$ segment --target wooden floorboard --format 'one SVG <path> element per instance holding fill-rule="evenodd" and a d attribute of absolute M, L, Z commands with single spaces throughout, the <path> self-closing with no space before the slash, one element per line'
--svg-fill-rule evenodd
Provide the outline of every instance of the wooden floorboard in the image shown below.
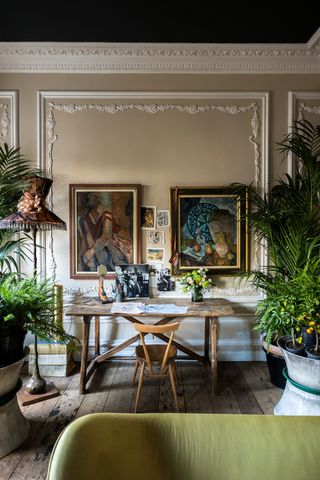
<path fill-rule="evenodd" d="M 132 412 L 137 388 L 137 380 L 134 387 L 131 385 L 134 367 L 134 361 L 110 361 L 100 365 L 89 382 L 86 395 L 79 395 L 79 373 L 77 369 L 72 376 L 65 378 L 50 378 L 61 392 L 61 396 L 22 408 L 24 415 L 29 419 L 31 428 L 29 437 L 25 443 L 14 452 L 0 460 L 0 480 L 45 480 L 48 463 L 53 446 L 58 436 L 65 426 L 76 418 L 90 413 L 101 412 L 117 412 L 128 413 Z M 180 412 L 193 413 L 253 414 L 273 414 L 273 408 L 283 392 L 270 383 L 265 362 L 218 362 L 218 383 L 216 395 L 212 397 L 208 368 L 199 363 L 190 361 L 177 361 L 177 387 Z M 139 403 L 138 412 L 176 412 L 175 406 L 169 379 L 145 378 Z"/>

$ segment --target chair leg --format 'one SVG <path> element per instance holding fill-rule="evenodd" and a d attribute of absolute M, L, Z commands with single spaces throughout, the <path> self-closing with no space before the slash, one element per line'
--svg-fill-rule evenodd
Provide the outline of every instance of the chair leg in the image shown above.
<path fill-rule="evenodd" d="M 144 371 L 145 366 L 142 364 L 140 368 L 141 368 L 140 373 L 139 380 L 136 397 L 134 409 L 134 413 L 136 413 L 140 396 L 142 384 L 143 383 Z"/>
<path fill-rule="evenodd" d="M 178 385 L 178 381 L 177 372 L 176 363 L 174 362 L 172 362 L 173 370 L 174 372 L 175 384 Z"/>
<path fill-rule="evenodd" d="M 132 385 L 133 386 L 134 386 L 135 382 L 138 369 L 139 365 L 139 363 L 137 359 L 136 362 L 133 376 Z"/>
<path fill-rule="evenodd" d="M 169 366 L 169 371 L 170 379 L 174 397 L 176 408 L 177 412 L 179 412 L 179 407 L 177 394 L 175 380 L 174 371 L 174 367 L 172 363 L 170 363 Z"/>

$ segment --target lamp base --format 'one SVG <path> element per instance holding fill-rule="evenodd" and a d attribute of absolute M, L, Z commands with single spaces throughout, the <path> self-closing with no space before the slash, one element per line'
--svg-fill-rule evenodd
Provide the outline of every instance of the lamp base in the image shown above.
<path fill-rule="evenodd" d="M 46 389 L 47 390 L 43 393 L 37 394 L 32 394 L 27 391 L 25 387 L 21 387 L 23 388 L 17 393 L 20 404 L 23 406 L 29 405 L 35 403 L 49 399 L 60 395 L 60 391 L 56 388 L 52 382 L 47 382 Z"/>

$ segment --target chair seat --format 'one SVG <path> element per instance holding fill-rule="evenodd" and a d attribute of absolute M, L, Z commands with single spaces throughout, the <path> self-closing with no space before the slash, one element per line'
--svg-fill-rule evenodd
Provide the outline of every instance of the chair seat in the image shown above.
<path fill-rule="evenodd" d="M 148 351 L 150 356 L 150 360 L 153 362 L 162 362 L 163 357 L 165 353 L 167 346 L 165 345 L 148 345 Z M 140 345 L 136 347 L 136 358 L 142 361 L 146 361 L 142 345 Z M 173 359 L 176 355 L 177 351 L 176 347 L 171 345 L 168 356 L 168 361 Z"/>

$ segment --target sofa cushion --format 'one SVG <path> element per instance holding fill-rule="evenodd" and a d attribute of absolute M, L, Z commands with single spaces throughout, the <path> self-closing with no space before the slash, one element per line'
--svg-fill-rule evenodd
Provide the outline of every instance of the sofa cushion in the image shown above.
<path fill-rule="evenodd" d="M 180 480 L 267 480 L 274 478 L 285 480 L 319 480 L 320 459 L 318 449 L 320 442 L 320 417 L 303 417 L 242 415 L 182 414 L 106 414 L 91 414 L 78 419 L 69 425 L 60 436 L 52 453 L 49 467 L 48 480 Z"/>

